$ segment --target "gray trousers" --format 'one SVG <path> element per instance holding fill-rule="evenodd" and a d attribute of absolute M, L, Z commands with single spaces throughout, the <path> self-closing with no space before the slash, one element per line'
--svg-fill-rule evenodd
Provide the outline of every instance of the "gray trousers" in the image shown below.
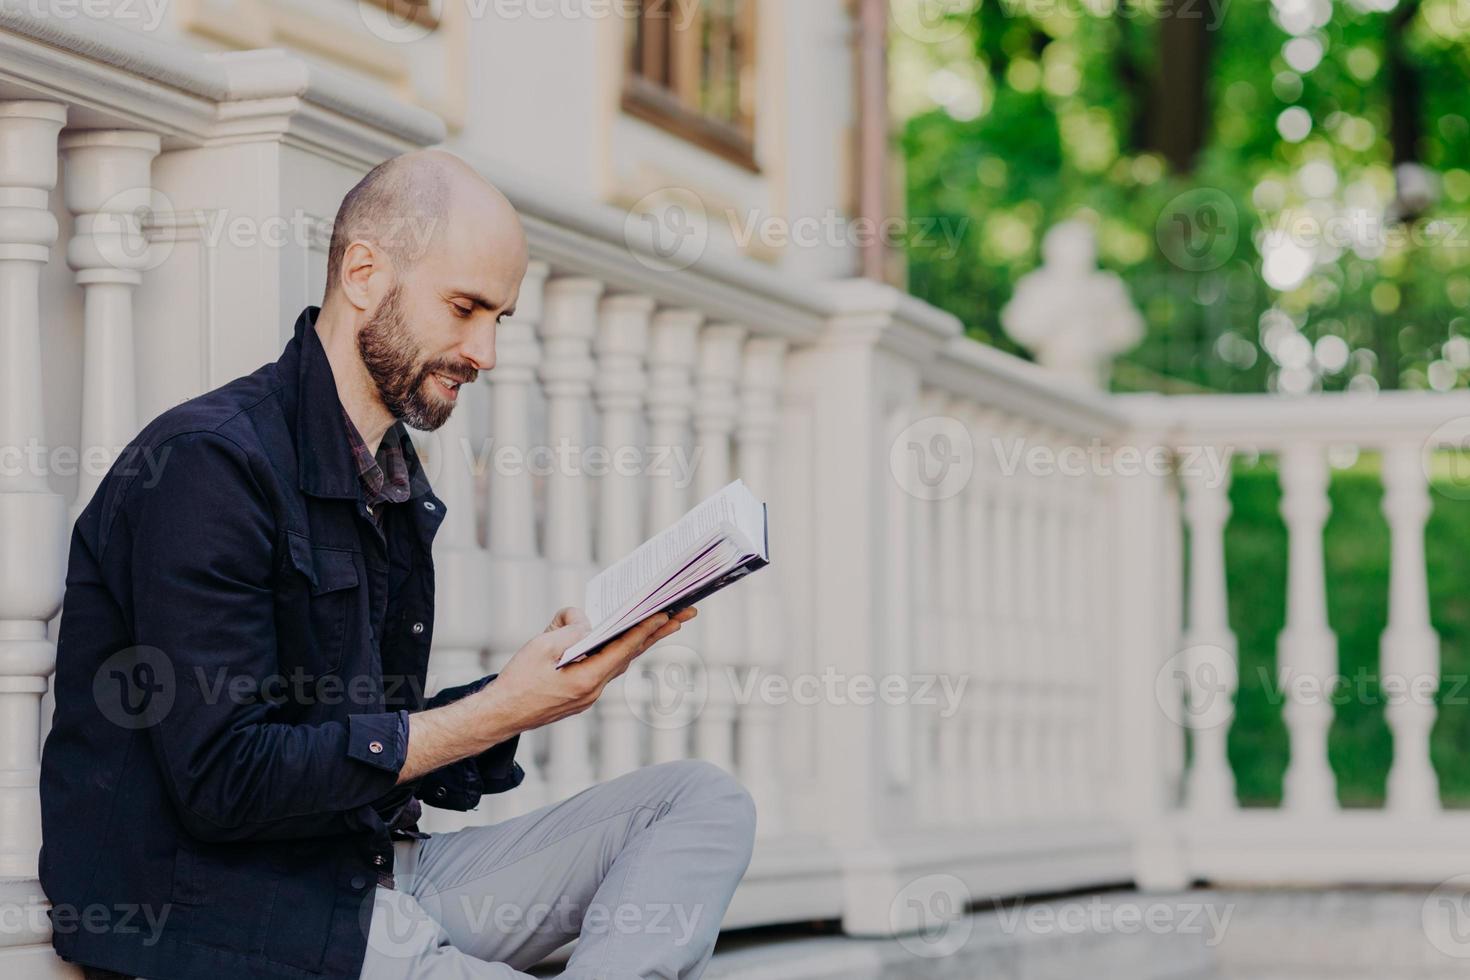
<path fill-rule="evenodd" d="M 578 940 L 562 977 L 578 980 L 679 980 L 700 977 L 710 958 L 726 908 L 749 863 L 756 816 L 750 796 L 728 772 L 705 762 L 683 761 L 646 768 L 590 788 L 569 799 L 497 824 L 395 845 L 395 889 L 377 888 L 373 903 L 362 980 L 527 980 L 523 971 L 573 939 Z"/>

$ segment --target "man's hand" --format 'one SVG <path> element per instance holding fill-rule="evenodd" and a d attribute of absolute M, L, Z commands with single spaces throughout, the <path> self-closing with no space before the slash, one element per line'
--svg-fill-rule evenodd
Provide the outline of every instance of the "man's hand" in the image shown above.
<path fill-rule="evenodd" d="M 545 631 L 522 647 L 505 666 L 495 682 L 473 697 L 481 699 L 489 723 L 513 725 L 515 735 L 585 711 L 600 697 L 607 684 L 625 672 L 633 661 L 658 641 L 674 633 L 697 614 L 692 607 L 671 616 L 662 613 L 652 616 L 602 647 L 596 654 L 557 670 L 556 666 L 564 652 L 585 636 L 590 628 L 584 613 L 573 607 L 560 610 Z"/>
<path fill-rule="evenodd" d="M 586 615 L 570 606 L 559 611 L 545 630 L 528 642 L 510 659 L 493 683 L 477 693 L 449 705 L 411 716 L 407 757 L 399 775 L 399 783 L 411 781 L 444 766 L 475 755 L 525 732 L 582 712 L 594 705 L 610 681 L 626 672 L 631 663 L 654 644 L 677 631 L 697 614 L 692 606 L 671 616 L 659 612 L 602 647 L 596 654 L 559 670 L 556 666 L 564 652 L 590 632 Z"/>

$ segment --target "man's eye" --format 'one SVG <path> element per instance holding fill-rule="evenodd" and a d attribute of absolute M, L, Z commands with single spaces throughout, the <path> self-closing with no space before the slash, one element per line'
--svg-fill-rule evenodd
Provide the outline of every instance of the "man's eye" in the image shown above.
<path fill-rule="evenodd" d="M 473 313 L 473 308 L 464 307 L 457 304 L 452 304 L 452 307 L 458 317 L 463 318 L 467 318 Z"/>

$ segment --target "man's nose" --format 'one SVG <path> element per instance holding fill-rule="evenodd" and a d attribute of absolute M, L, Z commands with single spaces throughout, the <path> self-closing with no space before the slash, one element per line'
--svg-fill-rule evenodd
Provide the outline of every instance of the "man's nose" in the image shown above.
<path fill-rule="evenodd" d="M 495 351 L 496 329 L 493 320 L 487 328 L 476 327 L 462 350 L 463 357 L 479 371 L 489 371 L 494 368 L 496 361 Z"/>

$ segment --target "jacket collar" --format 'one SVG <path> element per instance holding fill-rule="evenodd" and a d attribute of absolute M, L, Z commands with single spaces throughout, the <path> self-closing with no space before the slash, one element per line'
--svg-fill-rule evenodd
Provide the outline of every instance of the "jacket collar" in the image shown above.
<path fill-rule="evenodd" d="M 312 306 L 304 309 L 295 322 L 293 338 L 279 361 L 282 380 L 289 383 L 294 380 L 294 406 L 299 486 L 302 491 L 317 497 L 337 499 L 356 499 L 360 493 L 360 482 L 343 419 L 343 410 L 331 366 L 316 329 L 319 307 Z M 411 486 L 411 500 L 423 497 L 435 499 L 405 426 L 396 420 L 384 436 L 385 440 L 397 440 L 402 448 Z"/>

